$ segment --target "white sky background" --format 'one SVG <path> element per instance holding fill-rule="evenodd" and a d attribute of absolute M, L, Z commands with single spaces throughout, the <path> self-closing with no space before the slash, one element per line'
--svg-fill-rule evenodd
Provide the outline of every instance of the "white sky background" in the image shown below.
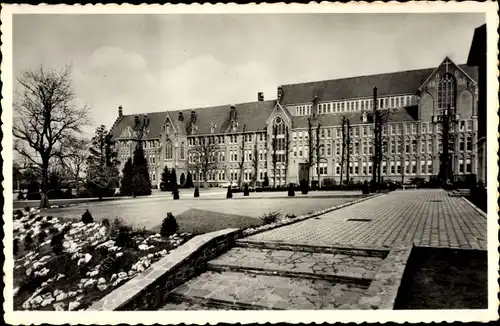
<path fill-rule="evenodd" d="M 79 101 L 92 107 L 93 126 L 104 124 L 109 128 L 116 118 L 119 104 L 123 106 L 125 114 L 181 109 L 255 101 L 259 91 L 263 91 L 266 99 L 276 99 L 276 85 L 432 67 L 437 66 L 447 55 L 458 64 L 466 63 L 474 29 L 485 22 L 485 14 L 289 14 L 133 15 L 15 15 L 13 22 L 13 73 L 16 78 L 22 71 L 40 67 L 61 69 L 65 64 L 72 64 L 74 89 Z"/>

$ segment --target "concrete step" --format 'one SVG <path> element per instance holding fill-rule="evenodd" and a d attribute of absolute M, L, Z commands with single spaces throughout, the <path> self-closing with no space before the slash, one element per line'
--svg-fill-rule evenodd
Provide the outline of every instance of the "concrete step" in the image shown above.
<path fill-rule="evenodd" d="M 362 284 L 335 282 L 319 279 L 318 280 L 290 277 L 274 276 L 228 271 L 223 272 L 207 271 L 176 288 L 170 295 L 171 300 L 181 301 L 186 305 L 196 303 L 198 309 L 205 309 L 202 307 L 218 307 L 218 309 L 242 310 L 265 309 L 275 309 L 279 310 L 286 309 L 295 310 L 310 309 L 356 309 L 358 301 L 366 292 L 367 286 Z M 174 310 L 175 305 L 169 304 L 165 309 Z"/>
<path fill-rule="evenodd" d="M 351 248 L 345 245 L 334 246 L 324 246 L 300 244 L 286 243 L 275 241 L 260 241 L 245 239 L 239 239 L 235 241 L 235 247 L 264 249 L 281 250 L 300 252 L 326 253 L 329 254 L 338 254 L 354 256 L 364 256 L 384 259 L 388 254 L 391 248 L 381 247 L 368 247 L 364 248 L 360 247 L 353 247 Z"/>
<path fill-rule="evenodd" d="M 212 270 L 221 271 L 237 271 L 249 273 L 310 279 L 321 279 L 339 282 L 353 282 L 361 284 L 368 285 L 374 277 L 384 258 L 375 257 L 325 253 L 317 253 L 301 251 L 277 250 L 254 248 L 235 247 L 224 254 L 212 260 L 208 264 L 208 268 Z"/>

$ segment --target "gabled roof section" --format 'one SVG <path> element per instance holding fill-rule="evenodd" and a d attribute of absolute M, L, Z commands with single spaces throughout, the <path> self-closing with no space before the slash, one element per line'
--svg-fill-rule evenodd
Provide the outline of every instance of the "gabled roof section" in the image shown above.
<path fill-rule="evenodd" d="M 446 65 L 446 72 L 448 72 L 448 65 L 452 65 L 455 67 L 465 75 L 468 79 L 474 83 L 477 83 L 477 73 L 476 75 L 476 79 L 473 79 L 463 68 L 463 67 L 467 67 L 469 66 L 464 65 L 460 66 L 455 64 L 449 57 L 445 57 L 445 58 L 438 67 L 436 67 L 428 77 L 422 84 L 418 89 L 420 90 L 424 88 L 425 86 L 432 78 L 440 68 L 444 65 Z M 474 70 L 474 67 L 469 67 L 468 71 L 469 70 L 470 71 Z"/>
<path fill-rule="evenodd" d="M 196 135 L 212 134 L 211 128 L 212 124 L 216 126 L 213 134 L 225 134 L 230 124 L 229 114 L 231 105 L 226 105 L 192 109 L 145 113 L 149 119 L 148 134 L 144 135 L 144 139 L 158 139 L 163 129 L 163 125 L 167 115 L 171 119 L 173 123 L 179 130 L 179 132 L 185 132 L 190 123 L 191 112 L 194 111 L 196 115 L 196 121 L 195 126 L 199 127 L 197 128 Z M 245 132 L 254 132 L 266 129 L 266 121 L 277 103 L 274 99 L 269 101 L 264 101 L 244 103 L 234 105 L 237 113 L 238 129 L 234 132 L 243 132 L 243 126 L 245 125 Z M 134 127 L 135 115 L 124 115 L 116 124 L 111 132 L 114 139 L 120 138 L 121 132 L 128 126 Z M 178 121 L 179 112 L 183 113 L 183 121 Z M 141 119 L 144 114 L 137 114 Z"/>
<path fill-rule="evenodd" d="M 295 105 L 312 102 L 315 96 L 318 96 L 319 102 L 361 98 L 371 98 L 373 94 L 373 87 L 377 87 L 378 96 L 381 97 L 392 95 L 407 94 L 412 94 L 416 93 L 421 85 L 426 81 L 436 68 L 421 69 L 388 73 L 337 79 L 295 84 L 283 85 L 283 98 L 280 103 L 283 105 Z M 477 82 L 477 68 L 464 65 L 459 65 L 458 67 L 473 80 Z"/>
<path fill-rule="evenodd" d="M 274 112 L 278 110 L 282 111 L 289 121 L 292 121 L 292 116 L 286 107 L 283 107 L 280 103 L 276 101 L 276 104 L 274 108 L 266 121 L 266 123 L 270 123 L 270 120 L 269 120 L 274 113 Z"/>
<path fill-rule="evenodd" d="M 483 24 L 475 29 L 472 41 L 470 48 L 468 57 L 467 62 L 468 65 L 479 66 L 485 64 L 487 49 L 487 43 L 486 39 L 487 33 L 486 24 Z"/>

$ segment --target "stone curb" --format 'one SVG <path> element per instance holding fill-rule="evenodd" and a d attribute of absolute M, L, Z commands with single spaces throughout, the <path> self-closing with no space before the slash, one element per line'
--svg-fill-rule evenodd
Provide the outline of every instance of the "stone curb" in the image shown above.
<path fill-rule="evenodd" d="M 240 233 L 238 229 L 225 229 L 196 236 L 181 246 L 171 251 L 168 255 L 151 265 L 148 269 L 141 273 L 111 292 L 106 296 L 93 304 L 86 311 L 144 310 L 157 309 L 163 305 L 171 290 L 193 276 L 199 269 L 204 267 L 205 263 L 229 247 L 235 239 L 237 239 Z"/>
<path fill-rule="evenodd" d="M 413 245 L 401 245 L 393 247 L 393 248 L 383 262 L 368 289 L 365 296 L 361 297 L 358 303 L 360 309 L 364 310 L 368 310 L 372 309 L 376 310 L 380 309 L 389 310 L 393 310 L 400 286 L 402 282 L 403 276 L 413 248 Z"/>
<path fill-rule="evenodd" d="M 379 193 L 369 196 L 350 202 L 332 207 L 317 211 L 310 214 L 306 214 L 292 219 L 283 220 L 274 224 L 269 224 L 256 228 L 251 228 L 243 230 L 243 237 L 248 237 L 262 232 L 271 230 L 279 227 L 288 225 L 292 224 L 330 212 L 336 210 L 349 206 L 353 205 L 366 200 L 375 198 L 379 196 L 386 194 L 384 193 Z"/>
<path fill-rule="evenodd" d="M 469 205 L 479 213 L 483 218 L 487 219 L 487 214 L 471 202 L 466 198 L 462 196 L 461 198 Z"/>

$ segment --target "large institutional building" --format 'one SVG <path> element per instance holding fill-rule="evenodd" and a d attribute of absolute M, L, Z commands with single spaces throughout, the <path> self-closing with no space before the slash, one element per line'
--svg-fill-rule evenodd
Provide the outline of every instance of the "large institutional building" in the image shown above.
<path fill-rule="evenodd" d="M 308 124 L 309 118 L 315 134 L 319 124 L 320 164 L 311 168 L 311 180 L 317 180 L 319 171 L 321 179 L 330 178 L 340 182 L 342 141 L 342 120 L 344 116 L 350 123 L 350 159 L 343 172 L 344 180 L 347 168 L 352 182 L 370 180 L 372 172 L 373 138 L 373 109 L 390 109 L 389 119 L 382 131 L 386 144 L 381 172 L 384 180 L 404 182 L 416 177 L 428 179 L 439 172 L 440 156 L 443 146 L 441 117 L 444 109 L 451 108 L 455 122 L 453 126 L 454 142 L 451 147 L 451 164 L 454 175 L 478 174 L 477 146 L 478 134 L 478 71 L 476 67 L 456 64 L 446 57 L 439 66 L 432 68 L 322 81 L 277 86 L 277 100 L 264 100 L 263 94 L 259 93 L 257 102 L 131 115 L 124 115 L 121 106 L 111 131 L 117 146 L 119 159 L 123 165 L 133 152 L 138 134 L 142 138 L 149 165 L 152 184 L 159 187 L 161 173 L 165 166 L 175 169 L 179 181 L 192 172 L 195 181 L 200 180 L 193 151 L 200 138 L 217 145 L 216 163 L 207 175 L 208 183 L 215 185 L 230 182 L 238 182 L 240 172 L 243 182 L 251 182 L 254 175 L 261 182 L 267 172 L 271 187 L 276 175 L 276 185 L 297 183 L 308 175 L 307 166 L 309 139 Z M 374 86 L 378 93 L 375 106 L 373 95 Z M 285 144 L 287 130 L 289 135 L 289 147 Z M 274 151 L 278 163 L 272 164 Z M 244 160 L 242 169 L 240 169 L 241 154 Z M 287 146 L 289 154 L 287 160 L 286 153 Z"/>

